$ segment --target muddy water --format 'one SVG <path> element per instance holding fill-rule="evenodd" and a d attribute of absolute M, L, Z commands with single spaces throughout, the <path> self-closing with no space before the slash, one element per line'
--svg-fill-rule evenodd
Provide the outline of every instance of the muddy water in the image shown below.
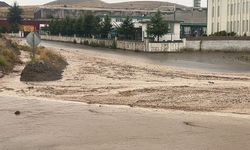
<path fill-rule="evenodd" d="M 250 53 L 244 53 L 226 52 L 228 53 L 220 52 L 193 52 L 171 53 L 150 53 L 134 52 L 121 50 L 117 50 L 97 48 L 86 47 L 86 46 L 68 43 L 56 42 L 47 41 L 43 41 L 41 45 L 43 46 L 62 49 L 74 49 L 81 50 L 86 52 L 93 51 L 104 55 L 108 54 L 114 57 L 118 55 L 119 56 L 134 58 L 140 60 L 146 61 L 149 63 L 177 67 L 191 69 L 196 69 L 211 72 L 239 73 L 246 73 L 250 72 Z"/>
<path fill-rule="evenodd" d="M 196 113 L 192 113 L 176 111 L 152 110 L 119 106 L 109 106 L 87 105 L 80 103 L 57 101 L 52 101 L 3 97 L 0 96 L 0 150 L 164 150 L 236 150 L 247 150 L 250 146 L 250 121 L 249 116 L 243 116 L 228 114 Z M 18 110 L 20 111 L 20 116 L 13 113 Z"/>

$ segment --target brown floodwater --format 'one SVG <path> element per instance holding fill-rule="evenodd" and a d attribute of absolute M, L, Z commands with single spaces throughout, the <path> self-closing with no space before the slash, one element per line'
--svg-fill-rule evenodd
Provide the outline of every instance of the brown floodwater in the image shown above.
<path fill-rule="evenodd" d="M 85 51 L 93 51 L 97 52 L 101 54 L 107 54 L 111 55 L 115 57 L 116 55 L 133 58 L 138 58 L 138 61 L 142 60 L 154 64 L 163 65 L 183 68 L 192 69 L 196 69 L 204 71 L 212 72 L 235 73 L 246 73 L 250 72 L 250 53 L 242 52 L 192 52 L 170 53 L 155 53 L 135 52 L 123 50 L 114 49 L 94 48 L 77 44 L 59 42 L 43 41 L 41 45 L 43 46 L 62 49 L 75 49 Z"/>

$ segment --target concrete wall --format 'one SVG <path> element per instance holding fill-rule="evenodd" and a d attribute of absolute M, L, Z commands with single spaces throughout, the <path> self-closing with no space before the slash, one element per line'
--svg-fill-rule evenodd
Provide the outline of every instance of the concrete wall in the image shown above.
<path fill-rule="evenodd" d="M 184 48 L 184 43 L 149 43 L 148 52 L 177 52 Z"/>
<path fill-rule="evenodd" d="M 135 51 L 146 51 L 146 46 L 145 42 L 141 42 L 127 41 L 117 41 L 116 46 L 118 49 L 130 50 Z"/>
<path fill-rule="evenodd" d="M 184 43 L 149 43 L 148 39 L 143 42 L 131 41 L 107 40 L 98 39 L 90 38 L 73 37 L 57 36 L 53 36 L 45 35 L 41 35 L 41 39 L 46 40 L 55 41 L 68 42 L 80 44 L 86 44 L 86 41 L 88 44 L 86 45 L 95 46 L 99 46 L 103 47 L 114 48 L 115 45 L 117 47 L 115 48 L 133 51 L 152 52 L 175 52 L 180 51 L 183 47 L 184 49 Z"/>
<path fill-rule="evenodd" d="M 202 41 L 198 40 L 199 41 L 186 41 L 185 48 L 189 49 L 205 51 L 250 51 L 250 41 L 248 40 L 213 40 L 206 40 Z"/>

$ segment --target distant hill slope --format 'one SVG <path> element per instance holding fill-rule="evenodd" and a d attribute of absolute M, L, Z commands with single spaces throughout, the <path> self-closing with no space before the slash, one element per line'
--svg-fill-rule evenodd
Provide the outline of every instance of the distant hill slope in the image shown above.
<path fill-rule="evenodd" d="M 48 3 L 44 5 L 51 6 L 62 6 L 66 5 L 67 6 L 82 7 L 106 7 L 103 5 L 106 5 L 106 3 L 101 1 L 102 0 L 57 0 L 53 1 L 49 3 Z"/>
<path fill-rule="evenodd" d="M 0 1 L 0 7 L 10 7 L 10 5 L 9 5 L 5 2 Z"/>
<path fill-rule="evenodd" d="M 87 7 L 106 8 L 130 9 L 155 9 L 160 7 L 161 6 L 167 6 L 172 5 L 174 4 L 169 2 L 153 1 L 135 1 L 129 2 L 111 3 L 106 3 L 100 0 L 55 0 L 55 1 L 45 4 L 47 6 L 53 6 L 57 5 L 58 6 L 62 6 L 66 5 L 69 7 Z M 176 7 L 179 8 L 188 8 L 185 6 L 176 4 Z"/>

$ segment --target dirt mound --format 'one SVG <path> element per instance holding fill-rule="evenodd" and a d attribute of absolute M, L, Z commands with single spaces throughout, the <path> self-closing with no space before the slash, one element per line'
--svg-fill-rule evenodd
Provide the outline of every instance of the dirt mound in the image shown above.
<path fill-rule="evenodd" d="M 21 75 L 21 81 L 52 81 L 61 79 L 62 77 L 63 70 L 59 70 L 55 68 L 47 63 L 40 61 L 35 61 L 37 62 L 32 62 L 27 65 L 26 66 L 22 72 Z"/>

